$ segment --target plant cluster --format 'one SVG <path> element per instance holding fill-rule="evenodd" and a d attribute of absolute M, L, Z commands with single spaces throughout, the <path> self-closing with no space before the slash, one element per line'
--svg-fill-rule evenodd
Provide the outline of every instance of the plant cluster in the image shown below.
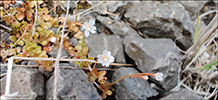
<path fill-rule="evenodd" d="M 4 1 L 1 6 L 5 7 L 1 11 L 2 20 L 12 27 L 12 31 L 10 33 L 11 36 L 9 37 L 12 42 L 10 45 L 12 47 L 8 49 L 5 48 L 5 51 L 9 51 L 9 50 L 13 52 L 12 56 L 25 57 L 34 57 L 47 58 L 50 56 L 46 53 L 54 49 L 50 46 L 53 44 L 57 46 L 59 49 L 60 41 L 60 37 L 59 32 L 60 30 L 63 26 L 62 25 L 64 21 L 64 17 L 56 17 L 54 18 L 48 14 L 50 12 L 43 1 L 37 1 L 37 7 L 35 7 L 34 1 L 25 1 L 25 3 L 22 3 L 22 7 L 14 7 L 13 3 L 16 3 L 14 2 Z M 88 48 L 83 44 L 85 44 L 82 35 L 76 38 L 80 39 L 79 43 L 75 48 L 69 43 L 68 38 L 67 36 L 64 37 L 64 43 L 63 48 L 70 53 L 70 55 L 74 57 L 75 58 L 81 58 L 85 59 L 86 58 L 82 56 L 87 56 L 88 50 Z M 76 33 L 78 32 L 82 33 L 79 30 L 78 25 L 74 24 L 74 22 L 68 19 L 65 28 L 68 29 L 67 35 L 70 32 Z M 35 61 L 39 64 L 46 70 L 48 71 L 52 71 L 52 66 L 54 62 L 50 61 Z M 23 47 L 22 52 L 18 52 L 16 48 L 18 47 Z M 53 28 L 57 28 L 59 29 L 57 33 L 50 29 Z M 55 38 L 55 42 L 51 41 L 52 38 Z M 37 15 L 36 19 L 33 18 Z M 7 56 L 2 57 L 5 59 L 6 57 Z M 89 57 L 89 59 L 94 59 L 90 57 Z M 82 66 L 82 64 L 79 65 Z M 36 20 L 37 22 L 34 21 Z"/>
<path fill-rule="evenodd" d="M 35 2 L 26 0 L 25 3 L 22 3 L 22 7 L 14 7 L 15 1 L 5 1 L 0 4 L 3 9 L 0 9 L 1 17 L 3 21 L 12 27 L 12 31 L 9 32 L 11 36 L 9 37 L 12 42 L 8 48 L 5 43 L 1 44 L 1 48 L 6 55 L 1 55 L 3 59 L 6 59 L 9 54 L 9 56 L 26 57 L 30 57 L 49 58 L 48 52 L 52 50 L 54 44 L 58 48 L 62 48 L 66 50 L 71 55 L 73 59 L 84 59 L 93 60 L 96 58 L 88 56 L 88 48 L 85 44 L 85 37 L 88 37 L 90 33 L 95 34 L 97 29 L 94 25 L 96 20 L 92 19 L 90 21 L 83 24 L 78 23 L 67 19 L 65 28 L 67 31 L 64 35 L 63 43 L 63 47 L 60 47 L 61 38 L 59 33 L 63 26 L 65 19 L 64 17 L 53 17 L 49 14 L 50 12 L 46 5 L 46 3 L 42 1 Z M 88 76 L 90 81 L 96 85 L 102 92 L 102 97 L 105 99 L 107 96 L 112 94 L 110 86 L 119 81 L 125 78 L 130 77 L 141 78 L 147 80 L 149 75 L 157 78 L 157 80 L 162 80 L 163 73 L 153 74 L 145 73 L 141 73 L 130 75 L 125 76 L 114 82 L 109 84 L 106 82 L 107 78 L 106 76 L 106 71 L 99 71 L 95 67 L 98 62 L 103 64 L 101 65 L 108 67 L 111 62 L 114 62 L 114 57 L 112 56 L 110 51 L 105 50 L 103 53 L 97 56 L 98 58 L 95 64 L 91 68 L 92 62 L 77 61 L 73 62 L 80 67 L 87 67 L 88 70 L 84 69 Z M 39 64 L 41 67 L 47 71 L 53 71 L 53 67 L 54 61 L 42 61 L 36 60 L 35 62 Z M 78 45 L 74 46 L 70 43 L 68 37 L 69 33 L 73 33 L 75 38 L 78 39 Z M 79 30 L 79 26 L 84 30 L 85 34 Z M 56 28 L 57 32 L 53 32 L 52 28 Z M 18 62 L 21 60 L 17 60 L 14 62 Z"/>

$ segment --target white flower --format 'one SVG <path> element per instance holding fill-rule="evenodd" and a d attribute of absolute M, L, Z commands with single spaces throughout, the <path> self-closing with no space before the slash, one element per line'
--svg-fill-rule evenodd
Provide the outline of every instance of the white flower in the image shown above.
<path fill-rule="evenodd" d="M 104 50 L 103 53 L 97 56 L 98 57 L 98 61 L 103 64 L 101 65 L 104 66 L 108 67 L 111 62 L 114 62 L 114 57 L 112 56 L 110 51 Z"/>
<path fill-rule="evenodd" d="M 95 20 L 93 19 L 92 18 L 89 22 L 85 22 L 82 27 L 82 29 L 85 29 L 85 36 L 88 37 L 90 33 L 88 32 L 90 32 L 94 34 L 96 33 L 96 29 L 98 29 L 93 25 L 95 24 Z"/>
<path fill-rule="evenodd" d="M 50 38 L 50 41 L 54 43 L 55 41 L 56 43 L 56 37 L 54 36 Z"/>
<path fill-rule="evenodd" d="M 161 77 L 163 77 L 163 73 L 161 72 L 159 72 L 155 74 L 155 76 L 156 80 L 160 81 L 164 78 Z"/>

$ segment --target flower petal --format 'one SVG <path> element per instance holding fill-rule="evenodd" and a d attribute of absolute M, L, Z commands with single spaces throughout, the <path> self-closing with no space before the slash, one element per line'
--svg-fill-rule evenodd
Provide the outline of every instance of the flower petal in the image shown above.
<path fill-rule="evenodd" d="M 108 50 L 104 50 L 102 54 L 103 55 L 105 55 L 106 57 L 107 51 Z"/>
<path fill-rule="evenodd" d="M 89 22 L 89 23 L 92 27 L 95 23 L 95 20 L 93 19 L 92 18 Z"/>
<path fill-rule="evenodd" d="M 100 54 L 96 56 L 99 58 L 102 57 L 102 54 Z"/>
<path fill-rule="evenodd" d="M 104 54 L 109 57 L 110 55 L 111 57 L 111 52 L 109 51 L 106 52 L 108 53 Z"/>
<path fill-rule="evenodd" d="M 107 64 L 108 63 L 102 62 L 102 66 L 106 66 Z"/>
<path fill-rule="evenodd" d="M 82 29 L 86 29 L 86 28 L 88 24 L 88 22 L 85 22 L 82 27 Z"/>
<path fill-rule="evenodd" d="M 91 28 L 89 31 L 94 34 L 97 32 Z"/>
<path fill-rule="evenodd" d="M 92 28 L 93 30 L 97 30 L 97 29 L 94 25 Z"/>
<path fill-rule="evenodd" d="M 110 66 L 109 65 L 109 63 L 106 63 L 106 67 Z"/>
<path fill-rule="evenodd" d="M 98 55 L 97 58 L 98 56 L 98 62 L 102 63 L 103 62 L 102 57 L 102 55 Z"/>
<path fill-rule="evenodd" d="M 85 36 L 88 37 L 90 33 L 89 32 L 88 30 L 85 30 Z"/>
<path fill-rule="evenodd" d="M 114 62 L 114 57 L 112 56 L 109 57 L 109 62 Z"/>

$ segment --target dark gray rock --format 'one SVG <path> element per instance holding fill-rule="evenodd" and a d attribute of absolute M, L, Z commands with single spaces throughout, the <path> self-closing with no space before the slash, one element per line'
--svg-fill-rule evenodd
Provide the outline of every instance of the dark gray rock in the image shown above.
<path fill-rule="evenodd" d="M 70 1 L 69 5 L 70 9 L 75 9 L 76 7 L 76 2 L 77 1 L 74 0 Z M 64 1 L 66 2 L 61 3 L 62 5 L 65 9 L 66 11 L 67 9 L 68 1 Z"/>
<path fill-rule="evenodd" d="M 58 80 L 58 93 L 57 95 L 58 99 L 63 100 L 68 100 L 77 99 L 75 100 L 84 99 L 102 99 L 102 97 L 98 94 L 97 90 L 94 86 L 93 83 L 90 82 L 87 75 L 85 74 L 83 70 L 79 70 L 65 69 L 61 69 L 60 76 Z M 54 87 L 53 89 L 54 79 L 54 75 L 47 81 L 46 86 L 46 93 L 47 91 L 46 99 L 52 99 L 53 91 Z"/>
<path fill-rule="evenodd" d="M 158 92 L 156 90 L 152 89 L 148 82 L 147 81 L 140 78 L 126 78 L 114 84 L 114 85 L 116 89 L 115 94 L 116 99 L 120 100 L 121 99 L 145 99 L 159 95 L 158 94 Z M 113 82 L 126 75 L 137 73 L 139 73 L 138 71 L 133 68 L 127 68 L 123 67 L 118 69 L 114 72 L 112 79 Z"/>
<path fill-rule="evenodd" d="M 173 100 L 186 100 L 190 99 L 195 100 L 206 100 L 204 98 L 198 95 L 193 92 L 186 89 L 183 89 L 178 92 L 170 94 L 167 96 L 160 99 L 161 100 L 170 100 L 168 99 Z"/>
<path fill-rule="evenodd" d="M 36 65 L 38 64 L 34 61 L 23 61 L 22 60 L 21 65 Z"/>
<path fill-rule="evenodd" d="M 18 92 L 19 98 L 20 99 L 32 99 L 30 100 L 40 99 L 40 100 L 44 99 L 45 95 L 44 91 L 44 79 L 41 73 L 36 70 L 38 69 L 32 68 L 16 67 L 12 72 L 11 80 L 10 93 L 13 93 Z M 1 78 L 1 96 L 5 91 L 5 86 L 6 78 L 5 76 L 2 80 Z"/>
<path fill-rule="evenodd" d="M 208 1 L 204 0 L 206 1 L 201 0 L 203 1 L 197 1 L 189 0 L 191 1 L 188 0 L 186 1 L 179 1 L 185 8 L 189 13 L 191 18 L 193 21 L 196 20 L 198 12 L 201 10 L 206 3 Z"/>
<path fill-rule="evenodd" d="M 160 83 L 161 83 L 162 87 L 167 90 L 171 89 L 177 84 L 177 80 L 179 72 L 178 70 L 180 66 L 179 64 L 179 60 L 181 56 L 181 55 L 173 41 L 170 39 L 162 38 L 164 39 L 144 39 L 139 37 L 127 36 L 124 40 L 123 42 L 125 47 L 125 51 L 128 56 L 134 60 L 137 66 L 137 68 L 143 72 L 153 72 L 151 73 L 161 72 L 164 74 L 163 79 Z"/>
<path fill-rule="evenodd" d="M 109 1 L 109 2 L 106 7 L 107 7 L 108 12 L 112 13 L 116 11 L 119 7 L 126 6 L 129 1 Z"/>
<path fill-rule="evenodd" d="M 125 63 L 125 59 L 124 55 L 123 46 L 121 38 L 117 35 L 106 35 L 103 33 L 99 34 L 101 35 L 94 34 L 90 34 L 90 36 L 85 39 L 85 42 L 88 48 L 89 48 L 89 52 L 88 55 L 93 57 L 97 57 L 97 55 L 102 54 L 103 51 L 106 50 L 110 51 L 112 55 L 113 57 L 114 55 L 115 61 L 116 62 Z"/>
<path fill-rule="evenodd" d="M 134 2 L 128 3 L 128 7 L 125 14 L 124 13 L 125 20 L 130 22 L 144 34 L 145 34 L 151 37 L 160 38 L 164 38 L 164 37 L 173 39 L 174 40 L 176 39 L 181 49 L 186 49 L 192 45 L 192 37 L 191 37 L 194 32 L 193 28 L 193 24 L 189 15 L 188 11 L 185 10 L 184 6 L 179 3 L 175 1 L 174 2 L 170 2 L 167 4 L 163 4 L 155 2 L 151 2 L 148 1 L 144 2 Z"/>
<path fill-rule="evenodd" d="M 49 51 L 48 54 L 52 57 L 56 58 L 58 53 L 58 49 L 57 48 L 53 48 L 52 51 Z M 69 58 L 70 55 L 69 54 L 66 50 L 62 48 L 61 53 L 61 57 L 64 57 Z"/>
<path fill-rule="evenodd" d="M 13 42 L 9 39 L 10 35 L 9 33 L 5 31 L 0 29 L 1 36 L 0 41 L 2 44 L 4 40 L 6 44 L 11 45 L 9 44 Z"/>
<path fill-rule="evenodd" d="M 0 73 L 1 71 L 0 75 L 1 75 L 7 72 L 7 66 L 2 66 L 1 64 L 0 68 L 1 66 Z M 8 63 L 4 63 L 2 64 L 6 64 Z"/>
<path fill-rule="evenodd" d="M 108 28 L 113 34 L 118 35 L 122 38 L 123 38 L 128 35 L 134 35 L 138 36 L 138 33 L 127 24 L 118 20 L 114 20 L 109 17 L 98 16 L 97 19 L 102 24 Z"/>
<path fill-rule="evenodd" d="M 100 14 L 106 14 L 110 13 L 110 14 L 115 12 L 116 11 L 121 7 L 126 6 L 129 1 L 112 1 L 114 0 L 110 1 L 112 0 L 108 0 L 104 2 L 103 2 L 93 9 L 94 11 L 99 13 Z M 92 6 L 93 6 L 101 2 L 102 1 L 92 1 Z"/>
<path fill-rule="evenodd" d="M 71 38 L 69 41 L 70 44 L 71 42 L 72 46 L 76 47 L 75 46 L 79 43 L 78 40 L 75 38 Z"/>

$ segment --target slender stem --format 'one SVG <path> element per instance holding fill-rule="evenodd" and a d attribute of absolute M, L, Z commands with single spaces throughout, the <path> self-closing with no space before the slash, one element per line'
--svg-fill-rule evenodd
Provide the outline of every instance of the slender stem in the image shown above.
<path fill-rule="evenodd" d="M 93 83 L 100 89 L 103 91 L 103 89 L 101 89 L 99 85 L 94 81 Z M 87 63 L 90 73 L 92 70 L 92 69 L 88 62 Z M 93 69 L 94 69 L 94 68 L 93 67 Z"/>
<path fill-rule="evenodd" d="M 87 63 L 89 70 L 90 71 L 92 71 L 92 69 L 88 62 Z"/>
<path fill-rule="evenodd" d="M 36 12 L 35 13 L 35 18 L 34 23 L 32 27 L 32 36 L 34 36 L 35 31 L 35 27 L 37 19 L 37 8 L 38 10 L 36 0 L 34 0 L 35 8 Z"/>
<path fill-rule="evenodd" d="M 63 44 L 64 35 L 66 23 L 69 11 L 69 5 L 70 1 L 68 1 L 67 10 L 64 23 L 63 24 L 63 28 L 61 36 L 61 42 L 59 43 L 61 43 L 59 48 L 58 51 L 58 52 L 55 63 L 55 67 L 54 76 L 55 76 L 54 83 L 54 88 L 53 99 L 57 99 L 58 91 L 57 93 L 58 83 L 58 79 L 59 73 L 58 72 L 60 71 L 59 67 L 59 63 L 61 55 L 62 48 Z"/>
<path fill-rule="evenodd" d="M 80 26 L 83 26 L 83 24 L 72 21 L 71 22 L 73 23 Z"/>
<path fill-rule="evenodd" d="M 128 77 L 135 78 L 142 78 L 142 76 L 130 76 Z"/>
<path fill-rule="evenodd" d="M 109 86 L 114 84 L 124 79 L 124 78 L 133 77 L 138 77 L 140 75 L 155 76 L 155 74 L 147 73 L 135 73 L 137 74 L 133 74 L 127 75 L 109 84 L 107 85 Z"/>
<path fill-rule="evenodd" d="M 59 66 L 60 68 L 69 69 L 87 69 L 88 71 L 88 68 L 72 67 L 73 66 Z M 12 65 L 15 67 L 32 67 L 37 68 L 41 66 L 37 65 Z M 114 71 L 117 69 L 103 68 L 98 68 L 98 70 L 107 70 Z M 0 66 L 7 66 L 7 64 L 0 64 Z"/>
<path fill-rule="evenodd" d="M 57 59 L 55 58 L 41 58 L 27 57 L 13 57 L 13 59 L 22 60 L 36 60 L 40 61 L 38 60 L 49 61 L 54 61 Z M 93 62 L 93 63 L 97 61 L 94 60 L 82 59 L 58 59 L 61 61 L 75 61 L 88 62 Z M 114 63 L 110 63 L 110 65 L 117 66 L 135 66 L 132 64 L 122 64 Z M 96 62 L 100 64 L 102 63 Z"/>
<path fill-rule="evenodd" d="M 97 63 L 97 59 L 93 67 L 93 69 L 94 69 Z"/>

